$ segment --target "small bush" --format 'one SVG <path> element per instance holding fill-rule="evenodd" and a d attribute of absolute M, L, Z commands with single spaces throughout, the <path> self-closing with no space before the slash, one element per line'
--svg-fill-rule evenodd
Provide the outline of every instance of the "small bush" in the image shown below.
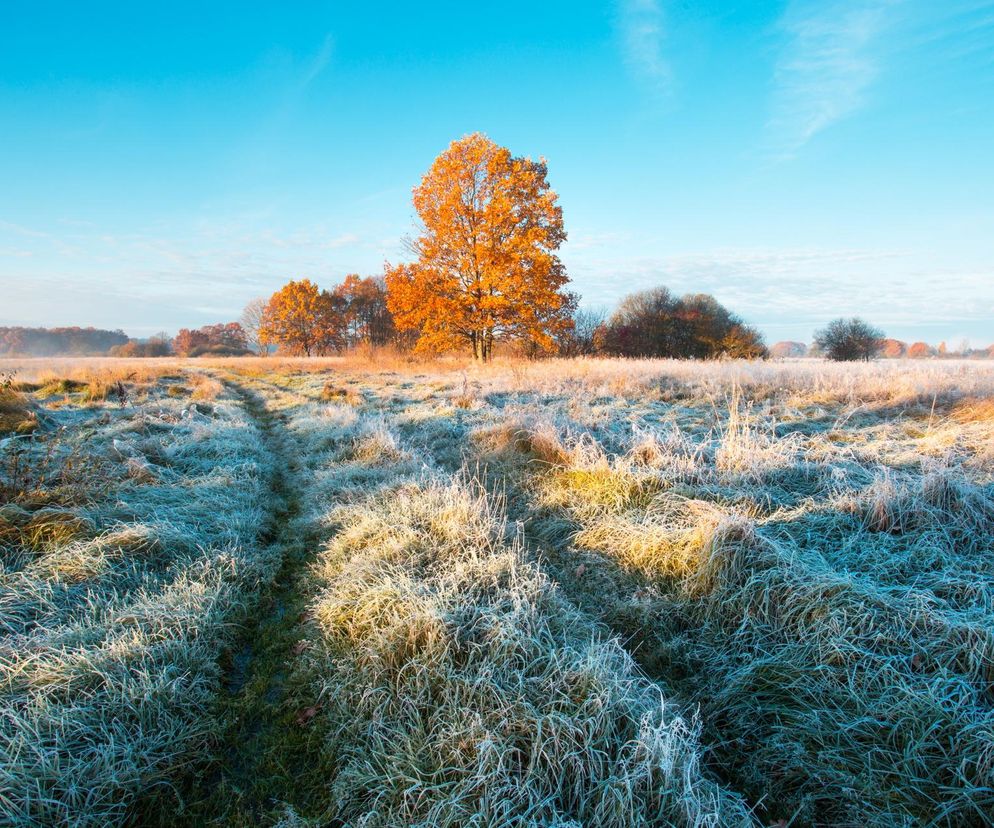
<path fill-rule="evenodd" d="M 883 346 L 884 336 L 882 331 L 858 318 L 834 320 L 814 335 L 815 345 L 830 359 L 836 361 L 868 361 L 876 356 Z"/>

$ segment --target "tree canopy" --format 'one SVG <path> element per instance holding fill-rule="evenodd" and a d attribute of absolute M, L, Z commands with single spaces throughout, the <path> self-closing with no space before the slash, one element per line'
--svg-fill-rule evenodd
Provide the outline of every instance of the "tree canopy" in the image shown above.
<path fill-rule="evenodd" d="M 327 291 L 320 291 L 316 284 L 307 279 L 291 281 L 271 297 L 264 311 L 259 331 L 259 338 L 263 345 L 277 345 L 285 352 L 309 356 L 324 354 L 342 347 L 340 312 L 341 301 Z"/>
<path fill-rule="evenodd" d="M 361 344 L 374 346 L 387 344 L 394 338 L 395 330 L 393 319 L 387 307 L 386 287 L 383 278 L 367 277 L 363 278 L 356 274 L 348 274 L 342 283 L 335 287 L 332 292 L 340 304 L 341 320 L 343 327 L 343 336 L 347 347 L 354 347 Z"/>
<path fill-rule="evenodd" d="M 880 352 L 884 339 L 884 334 L 881 330 L 856 317 L 847 319 L 843 318 L 834 320 L 815 334 L 815 343 L 830 360 L 843 361 L 870 360 Z"/>
<path fill-rule="evenodd" d="M 714 358 L 720 356 L 751 358 L 766 355 L 766 349 L 760 334 L 708 294 L 690 294 L 678 299 L 664 286 L 627 295 L 606 323 L 599 329 L 596 339 L 599 350 L 618 356 L 678 358 Z"/>
<path fill-rule="evenodd" d="M 126 344 L 129 340 L 128 336 L 119 330 L 113 331 L 93 328 L 69 327 L 41 328 L 15 327 L 0 327 L 0 355 L 49 356 L 61 354 L 74 355 L 95 355 L 107 353 L 114 347 Z"/>
<path fill-rule="evenodd" d="M 477 359 L 490 360 L 495 340 L 520 337 L 548 351 L 554 348 L 556 337 L 570 326 L 573 297 L 563 289 L 569 278 L 556 252 L 566 238 L 561 209 L 548 183 L 546 161 L 511 156 L 510 151 L 477 132 L 453 143 L 434 162 L 414 192 L 413 203 L 421 223 L 421 233 L 409 243 L 416 261 L 386 268 L 387 303 L 398 329 L 418 331 L 417 350 L 431 353 L 468 345 Z"/>
<path fill-rule="evenodd" d="M 172 347 L 175 352 L 183 356 L 198 356 L 207 355 L 226 356 L 243 355 L 249 351 L 247 335 L 239 322 L 210 324 L 194 330 L 184 328 L 179 331 L 172 342 Z"/>

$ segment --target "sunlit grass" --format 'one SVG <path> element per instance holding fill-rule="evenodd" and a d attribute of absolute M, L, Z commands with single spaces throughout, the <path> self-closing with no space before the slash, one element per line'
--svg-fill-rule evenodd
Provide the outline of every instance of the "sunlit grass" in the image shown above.
<path fill-rule="evenodd" d="M 851 824 L 981 824 L 994 805 L 991 686 L 994 671 L 994 375 L 985 363 L 917 362 L 838 366 L 812 361 L 760 364 L 590 360 L 472 364 L 454 357 L 435 363 L 369 355 L 330 359 L 86 360 L 19 365 L 14 399 L 36 424 L 34 437 L 10 436 L 0 466 L 0 621 L 1 791 L 2 818 L 12 822 L 281 824 L 490 825 Z M 225 644 L 253 632 L 264 637 L 243 689 L 235 690 L 238 659 Z M 261 720 L 259 748 L 245 736 Z M 208 767 L 217 789 L 199 782 Z"/>

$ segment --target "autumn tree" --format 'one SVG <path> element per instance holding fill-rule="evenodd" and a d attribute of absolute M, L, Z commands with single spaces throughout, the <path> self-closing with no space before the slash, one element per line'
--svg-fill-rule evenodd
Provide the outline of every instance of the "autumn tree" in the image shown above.
<path fill-rule="evenodd" d="M 436 352 L 468 344 L 476 359 L 491 360 L 495 340 L 519 338 L 550 351 L 571 322 L 572 297 L 562 289 L 569 279 L 556 251 L 567 238 L 556 193 L 548 186 L 546 161 L 512 156 L 510 151 L 477 132 L 453 143 L 434 162 L 413 194 L 413 203 L 420 220 L 420 234 L 409 243 L 414 262 L 386 268 L 387 303 L 398 329 L 419 331 L 416 350 Z"/>
<path fill-rule="evenodd" d="M 891 338 L 887 338 L 882 340 L 880 347 L 880 353 L 883 357 L 892 359 L 896 358 L 900 358 L 906 355 L 908 347 L 905 342 Z"/>
<path fill-rule="evenodd" d="M 927 343 L 919 341 L 914 343 L 909 347 L 907 355 L 911 358 L 918 359 L 932 357 L 935 353 L 934 349 Z"/>
<path fill-rule="evenodd" d="M 618 356 L 636 357 L 697 358 L 701 359 L 721 357 L 747 358 L 766 357 L 767 351 L 761 335 L 708 294 L 692 294 L 677 298 L 664 286 L 626 295 L 608 321 L 597 331 L 596 342 L 598 350 Z"/>
<path fill-rule="evenodd" d="M 355 274 L 348 274 L 342 283 L 333 289 L 333 294 L 340 303 L 344 329 L 343 333 L 347 347 L 354 347 L 361 344 L 372 345 L 384 345 L 393 339 L 395 332 L 394 322 L 387 305 L 387 291 L 383 278 L 367 277 L 363 278 Z"/>
<path fill-rule="evenodd" d="M 185 356 L 213 355 L 218 356 L 236 356 L 248 353 L 248 341 L 244 330 L 238 322 L 207 325 L 195 330 L 182 328 L 172 341 L 172 349 L 178 354 Z"/>
<path fill-rule="evenodd" d="M 325 354 L 331 350 L 339 350 L 343 347 L 341 301 L 327 291 L 320 291 L 314 283 L 307 279 L 290 282 L 272 296 L 266 305 L 259 331 L 259 338 L 263 345 L 277 345 L 282 351 L 309 356 Z"/>

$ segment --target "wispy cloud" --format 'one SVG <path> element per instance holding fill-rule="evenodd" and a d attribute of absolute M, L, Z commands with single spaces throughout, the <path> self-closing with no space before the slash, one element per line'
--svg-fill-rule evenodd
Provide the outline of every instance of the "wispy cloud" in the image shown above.
<path fill-rule="evenodd" d="M 773 111 L 769 124 L 774 154 L 781 158 L 790 157 L 821 131 L 859 110 L 867 101 L 868 91 L 880 70 L 880 35 L 885 31 L 900 0 L 841 0 L 837 2 L 822 2 L 818 0 L 792 0 L 778 25 L 787 37 L 787 42 L 776 66 Z"/>
<path fill-rule="evenodd" d="M 664 14 L 658 0 L 622 0 L 620 11 L 620 30 L 625 60 L 634 72 L 650 83 L 660 92 L 669 92 L 672 82 L 671 68 L 663 53 L 663 43 L 666 36 Z"/>
<path fill-rule="evenodd" d="M 328 65 L 331 59 L 333 52 L 334 41 L 330 32 L 323 39 L 321 47 L 308 64 L 305 71 L 301 77 L 300 82 L 301 86 L 305 88 L 311 84 L 324 70 Z"/>

